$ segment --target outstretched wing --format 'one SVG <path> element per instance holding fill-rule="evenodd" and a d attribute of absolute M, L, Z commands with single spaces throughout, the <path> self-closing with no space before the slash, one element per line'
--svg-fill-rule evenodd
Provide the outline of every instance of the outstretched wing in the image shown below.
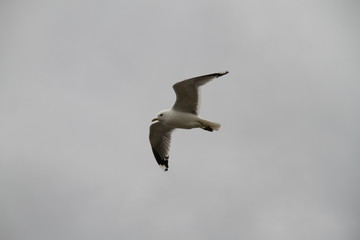
<path fill-rule="evenodd" d="M 223 72 L 215 73 L 184 80 L 173 85 L 173 88 L 176 94 L 176 101 L 173 107 L 173 109 L 178 111 L 191 113 L 198 115 L 198 100 L 199 96 L 198 91 L 198 87 L 203 85 L 212 80 L 228 73 L 228 71 Z"/>
<path fill-rule="evenodd" d="M 168 154 L 170 145 L 171 137 L 171 132 L 172 132 L 174 128 L 166 126 L 159 122 L 155 122 L 157 123 L 153 123 L 150 127 L 150 131 L 149 138 L 153 153 L 157 162 L 161 168 L 165 171 L 167 171 L 169 167 L 168 165 L 168 161 L 169 157 Z"/>

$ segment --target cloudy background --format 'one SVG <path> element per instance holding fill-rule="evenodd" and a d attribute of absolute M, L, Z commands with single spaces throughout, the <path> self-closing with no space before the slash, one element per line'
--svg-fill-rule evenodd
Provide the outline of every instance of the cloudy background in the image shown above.
<path fill-rule="evenodd" d="M 173 1 L 110 1 L 61 0 L 47 1 L 13 1 L 1 0 L 0 8 L 0 238 L 5 240 L 152 239 L 277 239 L 356 240 L 360 238 L 360 146 L 360 51 L 359 2 L 348 0 L 282 0 L 266 1 L 234 0 L 215 1 L 195 0 Z M 170 156 L 170 171 L 165 173 L 157 166 L 148 142 L 148 126 L 158 111 L 172 106 L 176 96 L 170 86 L 183 79 L 228 69 L 229 74 L 202 87 L 201 116 L 222 124 L 220 131 L 212 133 L 200 130 L 178 130 L 174 132 Z"/>

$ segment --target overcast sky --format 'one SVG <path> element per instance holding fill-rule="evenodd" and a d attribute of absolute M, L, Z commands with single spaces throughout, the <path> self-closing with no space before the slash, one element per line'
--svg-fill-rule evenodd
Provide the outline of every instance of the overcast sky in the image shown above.
<path fill-rule="evenodd" d="M 1 0 L 0 8 L 0 240 L 65 240 L 174 239 L 319 240 L 360 240 L 360 145 L 360 31 L 359 2 L 348 0 L 258 0 L 225 0 L 221 1 L 189 0 L 176 1 L 146 0 L 123 1 L 117 0 L 89 1 L 82 0 L 24 1 Z M 222 124 L 220 131 L 211 133 L 200 129 L 174 131 L 170 153 L 170 170 L 164 173 L 154 160 L 148 140 L 150 120 L 161 110 L 172 106 L 176 98 L 171 85 L 183 79 L 226 70 L 230 73 L 202 87 L 200 116 Z"/>

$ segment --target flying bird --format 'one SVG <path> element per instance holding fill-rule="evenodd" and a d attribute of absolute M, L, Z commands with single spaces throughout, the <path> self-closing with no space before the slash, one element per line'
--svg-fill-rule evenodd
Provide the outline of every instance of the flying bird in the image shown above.
<path fill-rule="evenodd" d="M 169 157 L 168 153 L 170 145 L 172 131 L 176 128 L 188 129 L 197 128 L 201 128 L 211 132 L 220 128 L 220 124 L 198 117 L 198 105 L 199 95 L 198 88 L 203 85 L 214 79 L 222 76 L 228 73 L 228 71 L 215 73 L 180 81 L 172 86 L 176 94 L 176 99 L 175 103 L 171 109 L 167 109 L 159 112 L 156 118 L 152 119 L 153 124 L 151 124 L 149 138 L 153 153 L 158 164 L 165 171 L 167 171 L 169 167 L 168 163 Z"/>

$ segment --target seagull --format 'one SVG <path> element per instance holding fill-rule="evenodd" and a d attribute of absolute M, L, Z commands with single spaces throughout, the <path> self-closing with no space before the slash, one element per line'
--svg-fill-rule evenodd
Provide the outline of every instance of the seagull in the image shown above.
<path fill-rule="evenodd" d="M 220 128 L 220 124 L 198 117 L 198 103 L 199 95 L 198 88 L 203 85 L 214 79 L 222 76 L 228 73 L 228 71 L 223 72 L 214 73 L 184 80 L 173 85 L 173 88 L 176 94 L 176 99 L 175 103 L 171 109 L 162 110 L 158 113 L 156 118 L 152 119 L 153 124 L 151 124 L 149 138 L 152 150 L 155 158 L 160 167 L 167 172 L 169 167 L 168 163 L 169 157 L 168 153 L 169 151 L 172 131 L 177 128 L 185 129 L 200 128 L 211 132 Z"/>

